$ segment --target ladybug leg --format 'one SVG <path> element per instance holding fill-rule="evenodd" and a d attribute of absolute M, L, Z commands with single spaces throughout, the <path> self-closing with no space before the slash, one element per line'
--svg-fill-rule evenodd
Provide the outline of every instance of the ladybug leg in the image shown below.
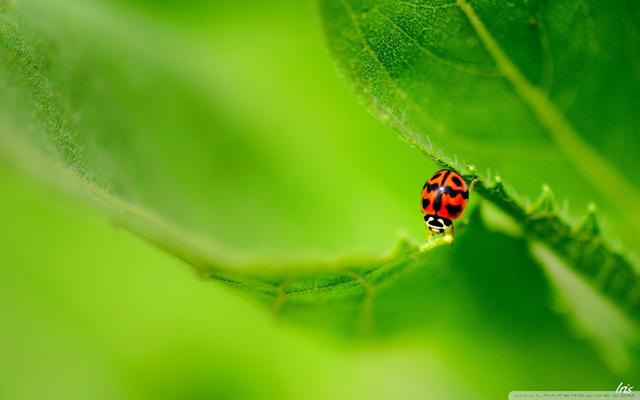
<path fill-rule="evenodd" d="M 451 225 L 450 234 L 452 238 L 450 245 L 451 246 L 453 246 L 454 242 L 453 238 L 455 237 L 455 228 L 453 224 Z"/>
<path fill-rule="evenodd" d="M 474 187 L 479 180 L 480 179 L 476 178 L 472 180 L 469 186 L 469 191 L 473 190 Z"/>

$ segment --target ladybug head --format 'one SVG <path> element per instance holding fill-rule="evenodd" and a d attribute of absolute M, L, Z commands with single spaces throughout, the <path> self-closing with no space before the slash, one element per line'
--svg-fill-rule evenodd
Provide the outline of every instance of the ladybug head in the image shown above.
<path fill-rule="evenodd" d="M 431 232 L 438 233 L 443 233 L 452 226 L 452 221 L 447 218 L 433 214 L 424 214 L 424 220 L 427 227 Z"/>

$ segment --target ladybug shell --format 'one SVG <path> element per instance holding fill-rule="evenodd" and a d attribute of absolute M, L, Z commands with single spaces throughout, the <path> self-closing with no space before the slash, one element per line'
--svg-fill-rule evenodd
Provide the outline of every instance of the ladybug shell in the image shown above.
<path fill-rule="evenodd" d="M 443 169 L 435 173 L 425 184 L 422 191 L 422 210 L 423 214 L 436 215 L 452 220 L 459 218 L 462 214 L 468 202 L 469 194 L 468 186 L 462 177 L 457 173 L 451 170 Z"/>

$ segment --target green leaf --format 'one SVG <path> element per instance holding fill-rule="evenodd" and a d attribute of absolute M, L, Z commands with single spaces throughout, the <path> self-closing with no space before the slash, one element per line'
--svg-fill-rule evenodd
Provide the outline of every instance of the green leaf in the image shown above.
<path fill-rule="evenodd" d="M 519 387 L 562 387 L 601 388 L 618 378 L 600 356 L 552 306 L 551 287 L 536 262 L 530 257 L 526 241 L 489 230 L 476 212 L 455 245 L 432 250 L 427 257 L 404 256 L 357 276 L 358 265 L 351 263 L 353 271 L 342 270 L 341 282 L 329 281 L 317 274 L 289 282 L 275 281 L 280 293 L 250 291 L 269 307 L 260 307 L 221 285 L 205 285 L 186 272 L 183 264 L 123 231 L 113 230 L 96 211 L 16 172 L 11 168 L 1 168 L 0 217 L 6 227 L 0 234 L 5 251 L 0 253 L 0 298 L 2 307 L 0 345 L 5 361 L 0 368 L 0 386 L 10 399 L 26 399 L 54 393 L 62 397 L 178 399 L 196 395 L 241 398 L 262 398 L 265 393 L 306 397 L 390 398 L 397 394 L 492 399 Z M 622 365 L 627 375 L 633 374 L 634 349 L 625 345 Z M 35 372 L 42 376 L 37 385 L 23 385 Z M 264 313 L 277 315 L 290 323 L 276 323 Z M 517 260 L 508 268 L 499 260 Z M 487 360 L 491 360 L 491 374 L 487 378 Z M 482 264 L 489 254 L 495 260 Z"/>
<path fill-rule="evenodd" d="M 631 45 L 637 36 L 638 10 L 633 3 L 569 3 L 536 1 L 510 3 L 466 2 L 320 0 L 328 40 L 341 69 L 375 113 L 396 128 L 405 139 L 441 165 L 463 171 L 471 179 L 482 178 L 474 171 L 500 171 L 496 182 L 480 179 L 477 192 L 511 216 L 528 237 L 545 242 L 613 299 L 637 317 L 640 313 L 638 268 L 629 261 L 640 247 L 640 211 L 633 204 L 640 204 L 638 171 L 640 160 L 633 154 L 640 145 L 640 121 L 636 110 L 640 105 L 637 49 Z M 571 202 L 571 215 L 581 214 L 591 200 L 599 204 L 608 223 L 603 239 L 599 227 L 579 228 L 573 218 L 555 204 L 548 184 L 560 199 Z M 471 171 L 444 156 L 441 152 L 476 165 Z M 538 202 L 528 201 L 545 182 L 544 191 Z M 626 244 L 629 250 L 619 250 L 618 241 Z M 503 189 L 503 180 L 509 183 L 509 190 Z"/>
<path fill-rule="evenodd" d="M 321 0 L 321 5 L 329 41 L 343 71 L 370 103 L 397 123 L 446 153 L 474 163 L 481 170 L 497 171 L 525 195 L 534 196 L 543 182 L 550 184 L 561 198 L 567 197 L 584 207 L 588 198 L 606 202 L 614 216 L 628 215 L 638 218 L 638 212 L 625 204 L 626 199 L 638 199 L 638 159 L 630 155 L 638 145 L 638 91 L 637 48 L 632 46 L 637 34 L 638 11 L 633 2 L 591 4 L 533 1 L 509 4 L 484 2 L 429 2 Z M 522 147 L 529 148 L 529 154 L 521 154 Z"/>
<path fill-rule="evenodd" d="M 20 173 L 2 158 L 0 162 L 0 245 L 0 350 L 3 360 L 0 364 L 0 393 L 3 399 L 76 398 L 137 400 L 143 398 L 170 400 L 201 398 L 259 399 L 264 397 L 321 399 L 343 397 L 380 399 L 389 397 L 389 392 L 415 394 L 460 393 L 461 389 L 446 390 L 455 377 L 432 366 L 447 364 L 443 357 L 401 342 L 374 356 L 367 350 L 346 349 L 332 341 L 301 333 L 285 324 L 278 324 L 253 302 L 222 285 L 203 284 L 182 263 L 133 236 L 104 223 L 104 216 L 77 199 L 43 187 L 42 182 Z"/>

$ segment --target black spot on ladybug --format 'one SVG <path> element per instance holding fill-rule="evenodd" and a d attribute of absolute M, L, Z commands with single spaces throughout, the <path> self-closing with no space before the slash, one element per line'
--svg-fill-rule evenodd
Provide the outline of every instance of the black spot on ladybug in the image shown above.
<path fill-rule="evenodd" d="M 447 170 L 446 171 L 443 178 L 441 182 L 442 182 L 443 185 L 446 181 L 448 177 L 451 173 L 453 171 Z"/>
<path fill-rule="evenodd" d="M 438 191 L 438 192 L 434 201 L 433 206 L 434 211 L 438 212 L 441 208 L 442 204 L 442 191 Z"/>
<path fill-rule="evenodd" d="M 442 201 L 442 197 L 443 191 L 440 190 L 439 189 L 433 206 L 435 211 L 437 212 L 441 209 Z M 443 178 L 442 179 L 442 183 L 444 184 L 451 173 L 453 171 L 447 170 L 446 171 Z M 451 189 L 448 187 L 444 187 L 445 192 L 446 190 Z"/>
<path fill-rule="evenodd" d="M 448 186 L 446 187 L 445 188 L 445 193 L 446 193 L 452 197 L 454 197 L 458 195 L 462 195 L 463 199 L 468 199 L 469 197 L 469 191 L 467 190 L 465 191 L 453 189 L 452 187 Z"/>
<path fill-rule="evenodd" d="M 448 204 L 445 206 L 449 214 L 454 215 L 455 215 L 461 212 L 462 211 L 462 207 L 459 205 L 454 205 Z"/>
<path fill-rule="evenodd" d="M 459 187 L 463 186 L 462 185 L 462 182 L 458 177 L 454 176 L 451 178 L 454 183 Z"/>
<path fill-rule="evenodd" d="M 426 198 L 423 198 L 422 201 L 422 205 L 423 209 L 426 209 L 430 204 L 430 200 Z"/>
<path fill-rule="evenodd" d="M 439 187 L 439 185 L 437 184 L 428 184 L 427 183 L 426 188 L 427 193 L 429 193 L 433 191 L 438 189 Z"/>

